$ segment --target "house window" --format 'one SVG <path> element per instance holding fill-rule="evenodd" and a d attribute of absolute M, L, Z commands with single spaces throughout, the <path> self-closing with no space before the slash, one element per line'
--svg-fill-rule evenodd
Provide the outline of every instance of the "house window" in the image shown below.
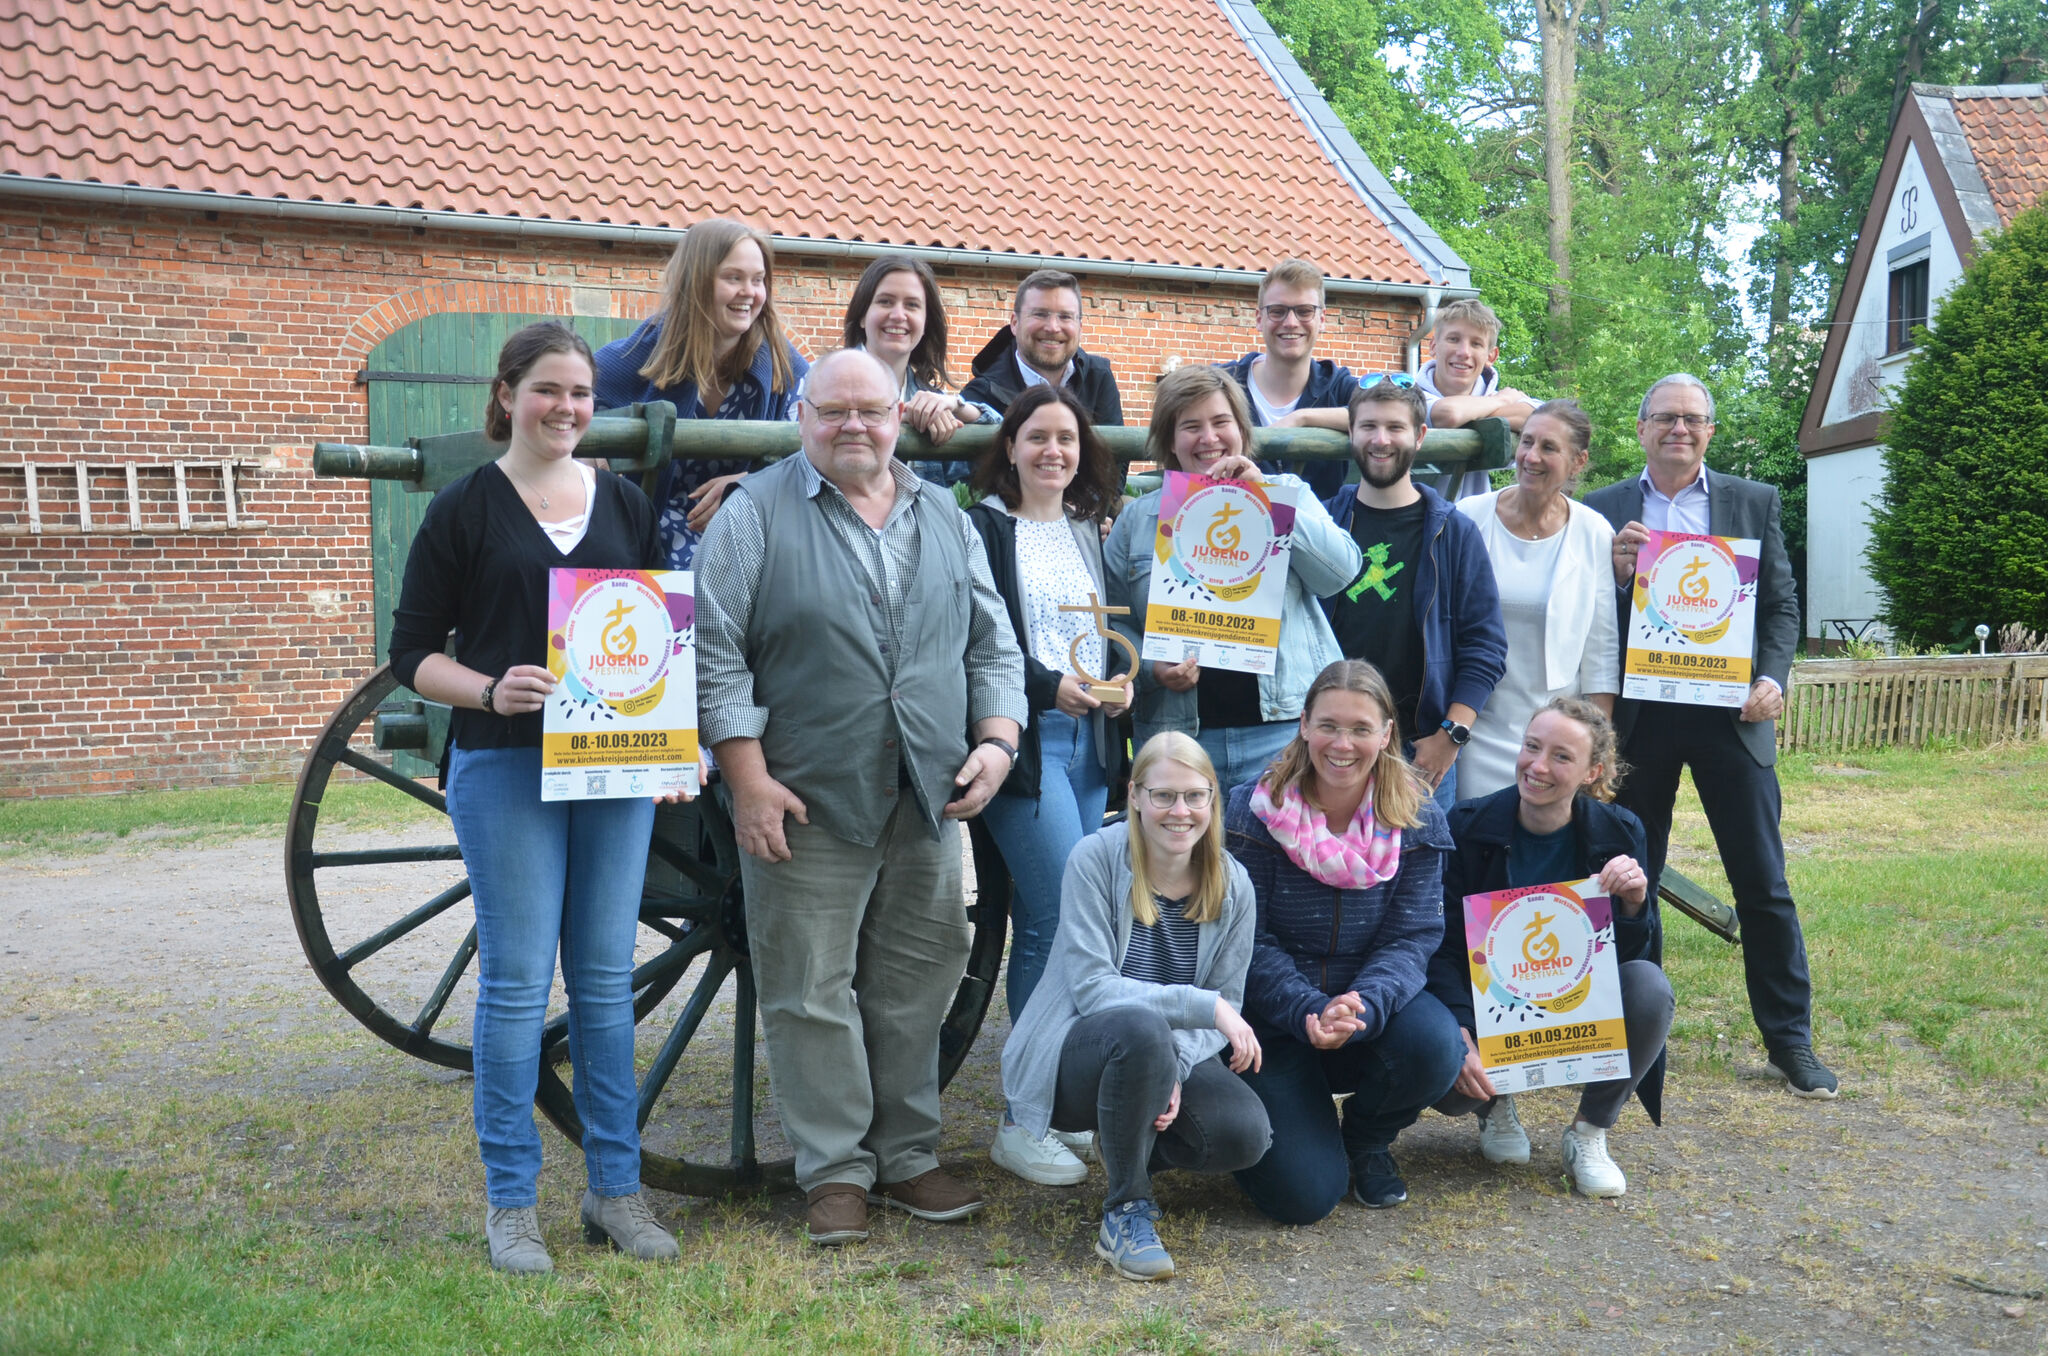
<path fill-rule="evenodd" d="M 1929 261 L 1924 257 L 1917 262 L 1893 269 L 1889 276 L 1889 296 L 1887 318 L 1887 354 L 1900 352 L 1913 347 L 1912 327 L 1926 325 L 1928 316 L 1928 295 Z"/>

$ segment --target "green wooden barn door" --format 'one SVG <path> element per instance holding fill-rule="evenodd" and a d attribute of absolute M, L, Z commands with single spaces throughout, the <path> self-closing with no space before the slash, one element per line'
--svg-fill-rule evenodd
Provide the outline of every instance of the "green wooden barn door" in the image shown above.
<path fill-rule="evenodd" d="M 368 441 L 374 445 L 403 445 L 407 439 L 481 428 L 489 381 L 500 349 L 509 335 L 528 323 L 562 317 L 508 313 L 444 313 L 426 317 L 390 335 L 372 351 L 364 367 L 369 396 Z M 410 546 L 431 496 L 393 482 L 373 481 L 371 544 L 376 655 L 380 664 L 387 655 L 392 619 Z M 595 348 L 631 332 L 636 320 L 575 317 L 570 322 Z"/>

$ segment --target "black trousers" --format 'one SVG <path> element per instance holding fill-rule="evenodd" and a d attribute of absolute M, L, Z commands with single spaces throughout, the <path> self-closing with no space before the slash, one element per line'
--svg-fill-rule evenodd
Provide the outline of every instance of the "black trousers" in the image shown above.
<path fill-rule="evenodd" d="M 1636 814 L 1645 826 L 1650 860 L 1645 865 L 1653 898 L 1666 862 L 1675 797 L 1682 768 L 1689 767 L 1735 898 L 1751 1013 L 1768 1050 L 1811 1044 L 1811 986 L 1803 935 L 1787 881 L 1780 827 L 1782 800 L 1774 768 L 1758 766 L 1732 729 L 1732 713 L 1647 702 L 1639 713 L 1622 754 L 1631 768 L 1616 801 Z"/>

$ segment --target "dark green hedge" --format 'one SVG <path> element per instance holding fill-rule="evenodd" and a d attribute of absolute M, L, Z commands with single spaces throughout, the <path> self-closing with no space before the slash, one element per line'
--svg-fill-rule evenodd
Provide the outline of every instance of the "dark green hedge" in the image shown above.
<path fill-rule="evenodd" d="M 1901 639 L 1917 644 L 1956 642 L 1982 621 L 1996 630 L 2011 622 L 2048 630 L 2048 204 L 2017 215 L 2004 233 L 1992 238 L 1941 305 L 1892 407 L 1885 454 L 1886 483 L 1868 555 L 1874 579 L 1886 598 L 1885 620 Z"/>

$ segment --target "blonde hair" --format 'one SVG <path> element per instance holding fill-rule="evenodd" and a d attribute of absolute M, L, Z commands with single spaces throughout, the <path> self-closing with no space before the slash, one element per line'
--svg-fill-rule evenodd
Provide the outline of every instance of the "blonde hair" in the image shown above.
<path fill-rule="evenodd" d="M 663 325 L 646 364 L 638 372 L 659 387 L 672 387 L 689 380 L 701 393 L 714 388 L 728 390 L 749 370 L 761 347 L 768 344 L 772 364 L 771 387 L 785 393 L 795 385 L 788 344 L 774 304 L 774 265 L 772 244 L 765 232 L 730 219 L 714 218 L 695 223 L 685 231 L 666 268 L 661 283 Z M 765 300 L 751 327 L 721 363 L 717 354 L 717 323 L 713 315 L 713 299 L 718 269 L 736 245 L 749 240 L 757 245 L 763 261 Z"/>
<path fill-rule="evenodd" d="M 1184 470 L 1173 454 L 1175 428 L 1182 414 L 1192 405 L 1215 393 L 1224 395 L 1242 435 L 1242 456 L 1252 456 L 1254 423 L 1243 388 L 1222 369 L 1204 364 L 1192 364 L 1175 369 L 1160 379 L 1155 386 L 1154 408 L 1147 435 L 1147 455 L 1167 470 Z"/>
<path fill-rule="evenodd" d="M 1565 695 L 1554 698 L 1535 714 L 1554 712 L 1580 725 L 1588 733 L 1590 765 L 1601 768 L 1600 775 L 1581 789 L 1583 793 L 1598 801 L 1611 802 L 1629 768 L 1619 755 L 1616 731 L 1610 719 L 1593 703 L 1580 697 Z"/>
<path fill-rule="evenodd" d="M 1228 890 L 1228 866 L 1224 846 L 1222 795 L 1211 759 L 1192 737 L 1173 730 L 1153 735 L 1138 752 L 1130 775 L 1132 795 L 1128 829 L 1129 861 L 1132 877 L 1130 905 L 1135 922 L 1152 927 L 1159 922 L 1137 795 L 1147 773 L 1162 760 L 1177 763 L 1201 775 L 1211 790 L 1211 816 L 1208 828 L 1190 854 L 1197 882 L 1182 911 L 1185 920 L 1199 924 L 1220 920 Z"/>
<path fill-rule="evenodd" d="M 1441 334 L 1446 325 L 1456 322 L 1462 322 L 1488 334 L 1490 344 L 1497 342 L 1501 325 L 1498 315 L 1485 303 L 1477 298 L 1460 298 L 1445 304 L 1438 310 L 1434 333 Z"/>
<path fill-rule="evenodd" d="M 1297 257 L 1283 260 L 1271 267 L 1262 280 L 1258 295 L 1258 304 L 1262 306 L 1268 289 L 1276 284 L 1296 288 L 1314 288 L 1317 292 L 1320 305 L 1325 299 L 1326 281 L 1323 273 L 1315 264 Z"/>
<path fill-rule="evenodd" d="M 1402 741 L 1391 693 L 1380 671 L 1367 661 L 1350 659 L 1330 663 L 1314 680 L 1303 704 L 1301 722 L 1308 722 L 1321 695 L 1334 689 L 1363 695 L 1379 707 L 1391 733 L 1373 768 L 1375 823 L 1388 828 L 1410 829 L 1419 826 L 1424 795 L 1421 781 L 1401 752 Z M 1300 729 L 1260 777 L 1270 796 L 1278 800 L 1289 787 L 1299 783 L 1305 797 L 1319 807 L 1313 769 L 1305 737 Z"/>

